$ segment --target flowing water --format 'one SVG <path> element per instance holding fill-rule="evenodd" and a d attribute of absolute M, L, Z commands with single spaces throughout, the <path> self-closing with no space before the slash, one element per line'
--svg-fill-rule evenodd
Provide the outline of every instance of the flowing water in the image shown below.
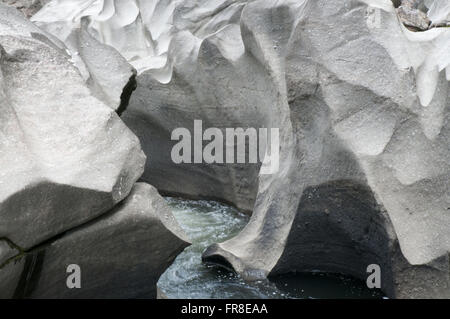
<path fill-rule="evenodd" d="M 166 197 L 167 202 L 172 209 L 176 219 L 192 241 L 192 245 L 184 250 L 176 259 L 172 265 L 161 277 L 158 283 L 160 290 L 169 298 L 195 299 L 200 298 L 236 299 L 267 298 L 381 298 L 382 294 L 378 291 L 369 290 L 364 283 L 357 280 L 341 276 L 321 273 L 299 274 L 283 276 L 270 281 L 245 282 L 239 276 L 220 267 L 202 264 L 201 257 L 202 252 L 211 244 L 223 241 L 237 234 L 248 222 L 249 217 L 228 206 L 216 202 L 203 200 L 197 201 Z"/>

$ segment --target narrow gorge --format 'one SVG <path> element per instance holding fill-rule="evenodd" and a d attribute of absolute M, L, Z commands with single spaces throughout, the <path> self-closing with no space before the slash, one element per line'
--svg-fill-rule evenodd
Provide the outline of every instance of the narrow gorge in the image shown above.
<path fill-rule="evenodd" d="M 345 1 L 313 0 L 1 0 L 0 5 L 0 255 L 0 298 L 384 298 L 450 298 L 450 0 L 357 0 Z M 174 148 L 181 143 L 174 132 L 192 132 L 192 152 L 180 154 L 194 160 L 180 163 L 173 159 Z M 256 144 L 260 161 L 252 161 L 252 147 L 261 136 L 251 137 L 253 131 L 276 129 L 278 139 Z M 68 265 L 79 265 L 84 278 L 82 289 L 67 289 Z M 382 275 L 380 290 L 365 288 L 369 265 L 378 265 Z M 212 139 L 216 132 L 226 137 L 230 129 L 248 134 L 236 144 Z M 261 168 L 277 154 L 277 170 L 267 174 Z M 203 124 L 199 143 L 194 136 L 198 120 Z M 204 160 L 208 149 L 215 161 Z M 194 286 L 189 286 L 189 278 L 197 278 Z M 325 292 L 313 290 L 316 284 Z"/>

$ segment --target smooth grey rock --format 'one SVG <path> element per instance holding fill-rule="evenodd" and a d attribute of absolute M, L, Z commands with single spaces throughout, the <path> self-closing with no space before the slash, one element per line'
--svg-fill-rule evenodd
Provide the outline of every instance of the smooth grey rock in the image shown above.
<path fill-rule="evenodd" d="M 16 9 L 0 4 L 0 41 L 1 45 L 0 72 L 0 170 L 0 236 L 9 239 L 23 249 L 29 249 L 42 242 L 105 213 L 126 197 L 134 183 L 142 174 L 145 157 L 141 150 L 139 141 L 123 123 L 114 111 L 91 95 L 79 73 L 56 43 L 45 37 L 45 33 L 24 18 Z"/>
<path fill-rule="evenodd" d="M 114 37 L 105 37 L 105 42 L 112 45 L 140 70 L 137 89 L 123 118 L 138 135 L 149 158 L 144 176 L 162 191 L 202 197 L 214 197 L 229 201 L 242 208 L 251 209 L 257 192 L 252 218 L 246 228 L 235 238 L 210 247 L 203 255 L 206 260 L 230 265 L 245 278 L 254 279 L 294 271 L 320 270 L 346 273 L 365 280 L 368 264 L 379 264 L 382 269 L 382 288 L 388 296 L 402 298 L 449 298 L 450 206 L 449 102 L 450 58 L 447 50 L 450 39 L 448 28 L 437 28 L 423 32 L 411 32 L 400 23 L 391 0 L 328 1 L 322 0 L 259 0 L 253 1 L 187 0 L 159 2 L 154 7 L 142 2 L 128 7 L 123 16 L 116 10 L 105 20 L 105 31 L 121 24 Z M 203 119 L 205 127 L 280 127 L 280 169 L 276 174 L 258 177 L 258 166 L 199 165 L 177 166 L 170 159 L 170 134 L 177 126 L 192 129 L 193 119 Z M 55 14 L 54 24 L 66 20 L 55 5 L 51 11 L 41 11 L 44 20 Z M 92 16 L 92 31 L 100 31 L 101 6 Z M 83 17 L 91 8 L 80 8 L 76 13 Z M 127 34 L 132 34 L 128 41 L 122 41 Z M 150 43 L 149 48 L 142 48 L 142 43 Z M 146 41 L 134 41 L 141 35 Z"/>
<path fill-rule="evenodd" d="M 166 84 L 155 79 L 154 72 L 150 70 L 142 73 L 137 78 L 138 86 L 131 98 L 129 107 L 121 118 L 140 139 L 145 153 L 149 154 L 143 179 L 151 183 L 163 193 L 178 194 L 192 198 L 205 198 L 216 199 L 233 204 L 243 211 L 252 211 L 257 191 L 258 171 L 261 164 L 175 164 L 171 158 L 171 149 L 178 141 L 171 141 L 172 131 L 179 127 L 187 128 L 193 133 L 194 120 L 203 120 L 203 130 L 212 127 L 221 129 L 225 137 L 225 128 L 231 127 L 254 128 L 267 127 L 260 124 L 266 122 L 264 110 L 271 109 L 274 98 L 267 94 L 266 99 L 261 99 L 263 92 L 273 92 L 272 85 L 263 66 L 256 64 L 250 56 L 246 55 L 238 25 L 231 21 L 229 25 L 205 37 L 186 31 L 179 32 L 172 41 L 170 53 L 174 62 L 172 66 L 171 81 Z M 212 25 L 211 32 L 219 27 Z M 221 19 L 213 16 L 212 21 Z M 256 75 L 249 78 L 248 73 Z"/>
<path fill-rule="evenodd" d="M 399 59 L 412 51 L 410 34 L 399 25 L 392 6 L 371 1 L 350 3 L 323 1 L 305 1 L 298 9 L 288 1 L 254 1 L 243 10 L 241 25 L 244 42 L 254 55 L 272 70 L 274 79 L 280 84 L 280 109 L 274 108 L 272 118 L 281 113 L 279 125 L 282 129 L 280 173 L 261 179 L 253 216 L 245 229 L 236 237 L 206 249 L 204 260 L 229 264 L 247 279 L 255 279 L 295 271 L 317 270 L 347 273 L 365 280 L 367 265 L 378 264 L 382 270 L 382 288 L 389 297 L 406 298 L 450 298 L 450 289 L 448 256 L 450 251 L 449 185 L 449 85 L 444 72 L 437 73 L 436 90 L 427 107 L 423 106 L 414 82 L 421 80 Z M 277 55 L 269 43 L 285 43 L 282 55 Z M 261 21 L 286 21 L 275 32 L 272 26 Z M 439 30 L 442 41 L 449 34 Z"/>
<path fill-rule="evenodd" d="M 120 114 L 125 110 L 128 105 L 131 95 L 136 86 L 136 71 L 125 59 L 120 53 L 110 46 L 101 43 L 89 34 L 85 27 L 80 29 L 76 29 L 71 36 L 77 38 L 77 47 L 79 56 L 88 69 L 89 75 L 87 82 L 95 96 L 109 105 Z"/>
<path fill-rule="evenodd" d="M 4 239 L 0 239 L 0 266 L 4 264 L 7 260 L 20 254 L 20 251 L 9 242 L 8 240 Z"/>
<path fill-rule="evenodd" d="M 270 90 L 263 65 L 256 70 L 246 62 L 252 59 L 244 56 L 244 49 L 239 30 L 239 18 L 246 1 L 225 1 L 210 0 L 194 1 L 190 0 L 172 4 L 161 2 L 154 6 L 150 2 L 132 3 L 124 9 L 116 2 L 116 10 L 107 18 L 96 8 L 80 8 L 74 1 L 66 3 L 77 16 L 76 21 L 67 19 L 67 14 L 54 1 L 32 18 L 35 23 L 54 34 L 71 47 L 71 52 L 81 52 L 80 45 L 66 36 L 85 21 L 89 21 L 86 33 L 115 47 L 139 70 L 144 71 L 137 77 L 138 87 L 131 97 L 130 105 L 122 117 L 130 129 L 139 136 L 144 150 L 148 157 L 145 174 L 142 178 L 156 187 L 163 193 L 198 198 L 218 199 L 235 205 L 245 211 L 251 211 L 256 197 L 259 163 L 248 167 L 240 164 L 232 165 L 175 165 L 170 156 L 172 147 L 176 142 L 170 142 L 172 130 L 179 127 L 193 128 L 194 120 L 203 120 L 204 128 L 213 127 L 223 128 L 232 127 L 260 127 L 264 113 L 257 110 L 271 107 L 271 98 L 261 102 L 261 92 Z M 254 83 L 248 83 L 248 72 L 261 73 L 261 80 L 254 76 Z M 203 15 L 209 18 L 202 20 L 195 18 Z M 117 29 L 118 21 L 126 26 Z M 147 51 L 142 48 L 143 43 L 148 43 Z M 138 8 L 143 14 L 133 14 Z M 217 62 L 217 69 L 210 65 Z M 228 78 L 236 78 L 232 84 Z M 99 65 L 97 61 L 93 65 Z"/>
<path fill-rule="evenodd" d="M 1 265 L 0 272 L 0 299 L 10 299 L 20 297 L 16 293 L 17 287 L 22 285 L 23 279 L 21 280 L 25 265 L 25 259 L 19 256 L 17 259 L 11 260 L 5 264 Z M 30 265 L 30 263 L 27 264 Z"/>
<path fill-rule="evenodd" d="M 60 238 L 46 245 L 26 254 L 20 259 L 0 269 L 0 298 L 119 298 L 156 298 L 157 291 L 156 284 L 160 276 L 182 250 L 189 245 L 188 239 L 173 217 L 170 209 L 154 187 L 143 183 L 137 183 L 128 197 L 110 212 L 99 218 L 77 228 L 65 234 Z M 66 272 L 67 266 L 77 264 L 81 270 L 81 288 L 69 289 L 66 284 L 67 277 L 71 274 Z M 7 284 L 3 285 L 5 279 Z"/>
<path fill-rule="evenodd" d="M 198 56 L 193 56 L 180 63 L 180 69 L 175 64 L 170 84 L 164 84 L 155 80 L 150 72 L 139 75 L 137 79 L 138 86 L 131 98 L 129 107 L 121 118 L 140 139 L 144 150 L 148 157 L 145 172 L 141 179 L 151 183 L 163 193 L 181 195 L 192 198 L 203 198 L 216 199 L 233 204 L 243 211 L 252 211 L 257 190 L 259 164 L 175 164 L 171 157 L 171 149 L 178 141 L 171 141 L 172 131 L 179 127 L 187 128 L 193 134 L 194 120 L 203 120 L 203 130 L 212 127 L 221 129 L 225 137 L 225 128 L 242 127 L 264 127 L 264 109 L 270 108 L 274 99 L 269 96 L 261 101 L 261 92 L 272 92 L 271 84 L 268 80 L 263 67 L 257 65 L 241 51 L 235 61 L 226 58 L 215 43 L 216 39 L 220 37 L 226 38 L 239 37 L 235 27 L 229 27 L 200 43 Z M 192 41 L 189 34 L 180 34 L 176 42 L 183 46 Z M 259 75 L 248 79 L 247 74 L 251 72 Z"/>
<path fill-rule="evenodd" d="M 120 114 L 126 109 L 131 95 L 136 85 L 136 71 L 117 50 L 110 46 L 100 42 L 88 32 L 87 27 L 89 22 L 86 18 L 80 21 L 80 24 L 64 32 L 60 31 L 65 29 L 59 24 L 50 24 L 35 22 L 40 28 L 54 35 L 66 45 L 71 56 L 71 59 L 87 83 L 93 95 L 115 110 Z"/>

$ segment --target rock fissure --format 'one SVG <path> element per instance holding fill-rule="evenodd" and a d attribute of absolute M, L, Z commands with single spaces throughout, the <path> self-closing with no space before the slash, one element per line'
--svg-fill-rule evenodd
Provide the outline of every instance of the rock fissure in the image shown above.
<path fill-rule="evenodd" d="M 136 89 L 137 87 L 137 83 L 136 79 L 137 75 L 136 71 L 134 71 L 126 86 L 124 88 L 122 93 L 120 97 L 120 104 L 117 110 L 117 114 L 120 116 L 125 112 L 129 104 L 129 102 L 133 93 Z"/>

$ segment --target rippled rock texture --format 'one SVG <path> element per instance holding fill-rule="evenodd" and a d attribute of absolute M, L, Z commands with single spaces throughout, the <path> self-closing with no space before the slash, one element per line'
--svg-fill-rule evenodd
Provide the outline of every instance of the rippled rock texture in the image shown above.
<path fill-rule="evenodd" d="M 171 150 L 176 141 L 171 142 L 171 133 L 175 128 L 182 127 L 193 130 L 194 119 L 203 119 L 205 128 L 214 127 L 222 128 L 238 126 L 259 128 L 261 123 L 267 122 L 261 108 L 270 109 L 275 99 L 268 94 L 268 99 L 261 99 L 262 92 L 271 92 L 272 86 L 263 65 L 257 64 L 245 54 L 239 26 L 241 13 L 247 1 L 105 1 L 103 6 L 93 5 L 83 8 L 73 1 L 54 1 L 33 17 L 33 21 L 67 43 L 66 34 L 82 25 L 84 20 L 88 23 L 87 32 L 98 39 L 116 48 L 140 72 L 137 89 L 133 94 L 129 105 L 122 117 L 127 125 L 139 136 L 143 148 L 148 157 L 143 179 L 167 194 L 180 194 L 194 198 L 220 199 L 234 204 L 242 210 L 251 211 L 256 197 L 259 165 L 222 165 L 174 164 L 171 158 Z M 69 6 L 71 10 L 62 10 L 62 4 Z M 248 73 L 256 73 L 250 80 Z M 247 104 L 248 108 L 240 107 Z"/>
<path fill-rule="evenodd" d="M 259 192 L 252 220 L 240 235 L 224 243 L 212 246 L 203 258 L 217 260 L 223 258 L 246 277 L 255 278 L 288 272 L 318 269 L 349 273 L 365 279 L 368 264 L 380 264 L 383 273 L 382 288 L 390 297 L 449 297 L 449 203 L 449 86 L 449 56 L 443 50 L 449 45 L 450 33 L 444 29 L 435 29 L 422 33 L 413 33 L 401 25 L 390 2 L 362 2 L 342 3 L 326 1 L 306 1 L 299 7 L 266 2 L 265 8 L 258 2 L 250 3 L 243 13 L 241 26 L 246 28 L 253 55 L 263 58 L 266 65 L 272 65 L 275 82 L 280 84 L 280 108 L 273 111 L 284 115 L 278 125 L 283 128 L 284 138 L 281 148 L 282 168 L 278 174 L 260 181 Z M 257 21 L 292 21 L 275 33 L 271 27 L 262 27 Z M 274 52 L 272 44 L 284 40 L 282 55 Z"/>
<path fill-rule="evenodd" d="M 82 1 L 58 0 L 50 3 L 32 18 L 39 26 L 52 31 L 62 41 L 67 43 L 66 35 L 87 21 L 86 29 L 92 37 L 117 49 L 138 71 L 137 88 L 123 117 L 128 126 L 138 135 L 148 158 L 143 179 L 152 183 L 160 190 L 196 197 L 213 197 L 228 201 L 243 209 L 254 209 L 248 226 L 234 239 L 210 247 L 204 254 L 205 259 L 228 264 L 246 278 L 253 279 L 294 271 L 319 270 L 348 273 L 363 279 L 367 277 L 366 269 L 369 264 L 379 264 L 382 270 L 382 288 L 391 298 L 450 297 L 450 214 L 449 119 L 450 31 L 442 26 L 416 33 L 406 28 L 391 0 L 326 1 L 322 0 L 245 0 L 101 1 Z M 207 127 L 267 127 L 280 129 L 280 169 L 276 174 L 258 176 L 258 165 L 174 165 L 170 159 L 170 134 L 177 126 L 192 129 L 193 119 L 201 119 Z M 432 23 L 446 20 L 449 12 L 441 1 L 423 1 L 416 10 L 428 8 L 427 17 Z"/>

